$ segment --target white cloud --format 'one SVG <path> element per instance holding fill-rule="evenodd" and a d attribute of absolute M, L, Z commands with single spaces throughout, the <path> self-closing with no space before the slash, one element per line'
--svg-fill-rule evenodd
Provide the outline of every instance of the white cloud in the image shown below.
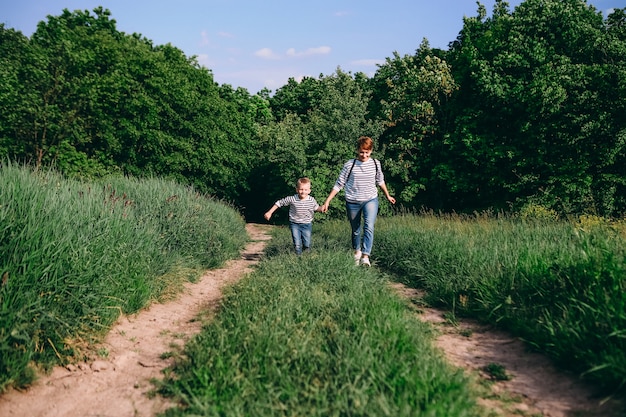
<path fill-rule="evenodd" d="M 265 59 L 272 59 L 270 60 L 280 59 L 280 57 L 276 54 L 269 48 L 263 48 L 258 50 L 253 54 L 256 56 Z"/>
<path fill-rule="evenodd" d="M 208 46 L 210 45 L 210 41 L 208 33 L 204 30 L 202 31 L 201 32 L 201 38 L 200 45 L 203 46 Z"/>
<path fill-rule="evenodd" d="M 215 38 L 211 40 L 211 37 L 207 31 L 206 30 L 202 30 L 200 34 L 201 38 L 200 42 L 200 46 L 205 47 L 216 47 Z M 217 37 L 222 38 L 227 38 L 232 39 L 236 37 L 233 34 L 228 32 L 221 31 L 216 33 Z"/>
<path fill-rule="evenodd" d="M 198 54 L 196 59 L 201 66 L 211 69 L 210 68 L 216 63 L 211 60 L 210 59 L 208 54 Z"/>
<path fill-rule="evenodd" d="M 286 52 L 287 55 L 293 57 L 307 56 L 318 55 L 325 55 L 331 53 L 331 48 L 327 46 L 321 46 L 314 48 L 309 48 L 302 52 L 298 52 L 293 48 L 289 48 Z"/>

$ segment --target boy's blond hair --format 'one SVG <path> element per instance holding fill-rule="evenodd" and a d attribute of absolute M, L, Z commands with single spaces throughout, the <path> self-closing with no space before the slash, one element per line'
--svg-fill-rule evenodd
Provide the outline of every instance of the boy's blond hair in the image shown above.
<path fill-rule="evenodd" d="M 298 179 L 296 183 L 296 187 L 297 187 L 303 184 L 310 184 L 311 182 L 309 178 L 307 177 L 302 177 Z"/>

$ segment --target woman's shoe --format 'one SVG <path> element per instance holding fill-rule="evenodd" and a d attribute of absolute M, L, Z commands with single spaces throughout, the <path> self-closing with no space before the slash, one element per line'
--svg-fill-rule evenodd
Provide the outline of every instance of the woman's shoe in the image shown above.
<path fill-rule="evenodd" d="M 355 265 L 356 264 L 358 266 L 360 262 L 360 259 L 362 254 L 360 250 L 357 250 L 354 254 Z"/>

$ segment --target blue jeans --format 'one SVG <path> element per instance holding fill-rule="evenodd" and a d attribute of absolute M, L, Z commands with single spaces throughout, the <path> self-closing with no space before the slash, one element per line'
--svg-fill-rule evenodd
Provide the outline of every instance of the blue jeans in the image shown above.
<path fill-rule="evenodd" d="M 351 226 L 352 232 L 352 248 L 356 250 L 360 249 L 364 255 L 370 255 L 372 250 L 374 233 L 374 225 L 377 217 L 379 205 L 378 197 L 365 202 L 346 202 L 346 206 L 347 216 Z M 363 219 L 363 227 L 361 227 L 361 216 Z"/>
<path fill-rule="evenodd" d="M 305 251 L 309 250 L 311 245 L 312 223 L 290 223 L 290 228 L 295 251 L 297 255 L 302 254 L 303 250 Z"/>

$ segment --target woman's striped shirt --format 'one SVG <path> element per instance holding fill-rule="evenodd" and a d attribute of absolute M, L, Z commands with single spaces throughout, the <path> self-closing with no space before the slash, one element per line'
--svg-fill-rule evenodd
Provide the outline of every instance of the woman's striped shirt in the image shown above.
<path fill-rule="evenodd" d="M 310 195 L 301 200 L 297 194 L 277 200 L 275 204 L 278 207 L 289 206 L 289 221 L 293 223 L 303 224 L 304 223 L 312 223 L 315 210 L 319 209 L 319 206 L 315 199 Z"/>
<path fill-rule="evenodd" d="M 378 185 L 384 184 L 384 176 L 380 166 L 380 162 L 373 158 L 369 158 L 367 161 L 363 162 L 357 159 L 351 159 L 345 163 L 333 188 L 338 192 L 345 187 L 345 197 L 347 202 L 363 202 L 368 201 L 378 196 Z"/>

